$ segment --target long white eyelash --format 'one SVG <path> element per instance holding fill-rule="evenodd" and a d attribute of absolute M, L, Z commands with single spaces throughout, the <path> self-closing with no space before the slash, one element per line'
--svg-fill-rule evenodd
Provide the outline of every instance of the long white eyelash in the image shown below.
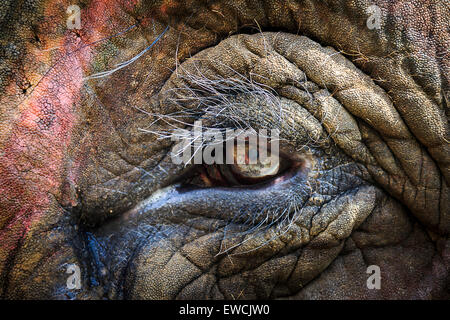
<path fill-rule="evenodd" d="M 216 256 L 227 254 L 231 256 L 236 255 L 240 255 L 255 251 L 269 243 L 279 238 L 289 231 L 292 226 L 294 225 L 302 211 L 304 205 L 309 197 L 307 196 L 302 200 L 302 196 L 294 194 L 288 201 L 286 207 L 283 209 L 274 209 L 271 213 L 271 218 L 269 218 L 269 212 L 266 211 L 265 219 L 263 219 L 257 224 L 244 231 L 234 232 L 236 233 L 227 234 L 227 227 L 224 228 L 221 246 Z M 246 242 L 257 237 L 272 228 L 273 226 L 275 235 L 271 238 L 265 241 L 257 247 L 247 251 L 229 254 L 230 251 L 237 248 Z M 223 248 L 223 241 L 237 236 L 241 238 L 248 235 L 250 236 L 241 241 L 238 242 L 227 248 Z M 312 191 L 302 190 L 303 195 L 310 194 Z M 264 211 L 260 211 L 257 215 L 261 215 Z M 254 214 L 250 214 L 251 218 L 256 216 Z"/>
<path fill-rule="evenodd" d="M 84 78 L 83 80 L 99 79 L 102 78 L 107 77 L 131 64 L 137 60 L 154 46 L 162 37 L 167 31 L 170 27 L 168 25 L 161 34 L 157 36 L 155 40 L 148 46 L 136 55 L 130 59 L 126 61 L 116 64 L 114 68 L 106 71 L 103 71 L 96 73 Z"/>
<path fill-rule="evenodd" d="M 166 114 L 148 112 L 139 107 L 135 108 L 153 118 L 146 128 L 138 128 L 142 132 L 156 135 L 160 139 L 183 139 L 189 142 L 190 135 L 180 134 L 179 127 L 192 128 L 194 120 L 205 120 L 210 127 L 204 126 L 205 130 L 214 128 L 224 134 L 227 129 L 238 129 L 245 130 L 252 129 L 252 115 L 246 104 L 236 99 L 238 95 L 246 95 L 250 97 L 258 97 L 265 105 L 264 111 L 270 121 L 259 125 L 281 130 L 282 125 L 289 123 L 288 119 L 292 117 L 292 111 L 284 108 L 283 104 L 274 89 L 262 83 L 255 81 L 256 76 L 263 80 L 262 76 L 252 73 L 247 77 L 241 74 L 230 67 L 219 62 L 218 64 L 230 70 L 235 76 L 227 78 L 218 76 L 211 80 L 203 74 L 196 63 L 198 59 L 192 64 L 197 73 L 193 74 L 181 65 L 177 66 L 177 79 L 187 84 L 183 86 L 169 89 L 161 93 L 167 97 L 165 102 L 175 107 L 177 111 Z M 319 137 L 313 137 L 307 132 L 308 137 L 297 147 L 297 151 L 306 150 L 310 147 L 316 147 L 325 144 L 333 134 L 338 131 L 336 127 L 333 131 Z M 154 125 L 162 121 L 169 129 L 155 129 Z M 323 113 L 320 117 L 314 113 L 313 115 L 321 124 L 328 115 Z M 299 83 L 312 101 L 313 97 L 304 83 Z M 285 134 L 280 140 L 287 140 L 291 138 Z M 202 147 L 207 145 L 209 141 L 204 141 Z M 340 115 L 336 113 L 332 116 L 336 118 Z M 294 127 L 290 129 L 295 131 Z"/>

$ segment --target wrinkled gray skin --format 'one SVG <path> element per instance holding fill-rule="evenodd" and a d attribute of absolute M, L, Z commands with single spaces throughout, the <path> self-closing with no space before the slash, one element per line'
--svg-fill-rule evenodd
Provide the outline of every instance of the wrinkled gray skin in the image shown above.
<path fill-rule="evenodd" d="M 2 259 L 0 295 L 5 298 L 150 299 L 276 299 L 449 299 L 450 248 L 448 88 L 449 6 L 445 1 L 412 1 L 407 4 L 395 1 L 260 1 L 229 1 L 219 1 L 206 7 L 202 2 L 177 3 L 159 13 L 162 3 L 145 1 L 131 14 L 125 9 L 117 25 L 126 26 L 127 17 L 155 17 L 153 23 L 112 41 L 112 55 L 106 45 L 93 52 L 107 60 L 85 71 L 85 76 L 106 70 L 136 55 L 169 25 L 168 30 L 153 49 L 130 65 L 104 78 L 86 80 L 74 114 L 78 116 L 64 168 L 77 167 L 75 178 L 67 179 L 44 218 L 32 228 L 14 254 Z M 140 129 L 163 133 L 176 123 L 172 115 L 181 110 L 182 120 L 193 124 L 188 110 L 204 112 L 209 107 L 205 122 L 212 126 L 221 121 L 221 128 L 237 126 L 234 121 L 256 128 L 279 128 L 282 137 L 281 150 L 303 163 L 293 173 L 258 187 L 184 187 L 184 174 L 192 168 L 173 164 L 170 157 L 171 141 Z M 81 289 L 67 289 L 65 268 L 73 262 L 81 268 Z M 380 30 L 367 28 L 368 6 L 373 2 L 379 5 L 382 13 Z M 372 265 L 380 266 L 381 289 L 369 289 L 367 268 Z M 219 105 L 200 104 L 215 93 L 220 100 Z M 234 107 L 228 104 L 221 89 L 231 94 Z M 229 87 L 219 87 L 218 79 L 229 81 Z"/>

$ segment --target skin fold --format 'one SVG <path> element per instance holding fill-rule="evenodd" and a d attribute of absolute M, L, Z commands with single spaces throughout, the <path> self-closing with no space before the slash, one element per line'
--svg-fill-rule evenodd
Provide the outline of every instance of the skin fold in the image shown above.
<path fill-rule="evenodd" d="M 75 2 L 60 0 L 7 1 L 0 3 L 0 298 L 9 299 L 450 299 L 450 220 L 449 195 L 450 171 L 448 114 L 450 61 L 448 52 L 450 7 L 446 1 L 365 1 L 265 1 L 81 0 L 81 29 L 68 29 L 66 8 Z M 173 140 L 160 138 L 175 127 L 190 129 L 197 115 L 202 113 L 205 126 L 220 128 L 248 127 L 280 130 L 280 150 L 300 164 L 292 170 L 258 186 L 187 186 L 187 178 L 193 167 L 173 164 L 170 155 Z M 367 288 L 368 266 L 380 266 L 381 288 Z M 80 288 L 67 287 L 67 266 L 75 264 L 80 269 Z M 369 28 L 370 5 L 381 8 L 380 28 Z"/>

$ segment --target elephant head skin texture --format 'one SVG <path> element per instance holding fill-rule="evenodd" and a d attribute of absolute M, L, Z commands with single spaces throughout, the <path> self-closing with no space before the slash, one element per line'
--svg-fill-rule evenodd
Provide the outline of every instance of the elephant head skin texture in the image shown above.
<path fill-rule="evenodd" d="M 338 0 L 280 1 L 81 0 L 76 6 L 65 0 L 1 1 L 0 7 L 0 297 L 4 299 L 450 299 L 449 114 L 450 37 L 449 32 L 450 7 L 447 1 Z M 197 120 L 215 132 L 238 129 L 277 130 L 280 162 L 274 167 L 231 164 L 182 164 L 173 162 L 174 133 L 191 137 Z"/>

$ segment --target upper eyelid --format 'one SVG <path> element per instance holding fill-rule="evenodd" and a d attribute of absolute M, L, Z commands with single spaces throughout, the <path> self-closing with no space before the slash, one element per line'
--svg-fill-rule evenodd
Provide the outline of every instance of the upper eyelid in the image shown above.
<path fill-rule="evenodd" d="M 277 117 L 271 117 L 274 113 L 259 99 L 260 103 L 255 103 L 252 110 L 245 110 L 252 103 L 247 103 L 242 109 L 234 109 L 235 112 L 234 119 L 248 119 L 251 113 L 257 112 L 257 116 L 246 124 L 246 129 L 252 129 L 258 132 L 261 129 L 271 130 L 269 129 L 278 129 L 280 142 L 290 144 L 300 149 L 304 147 L 317 147 L 327 149 L 330 143 L 330 136 L 324 129 L 322 123 L 318 120 L 304 108 L 295 102 L 283 97 L 277 97 L 280 101 L 281 111 L 281 115 Z M 222 112 L 223 119 L 203 117 L 211 127 L 206 129 L 217 130 L 223 132 L 228 129 L 235 130 L 234 123 L 229 121 L 227 115 Z M 183 134 L 190 134 L 193 130 L 193 124 L 186 121 L 187 128 L 181 129 L 160 130 L 157 134 L 164 138 L 169 138 L 174 137 L 174 132 L 183 132 Z M 260 124 L 258 117 L 264 117 L 266 121 Z M 168 114 L 165 118 L 172 120 Z M 193 116 L 191 121 L 196 120 Z"/>
<path fill-rule="evenodd" d="M 268 86 L 256 83 L 248 79 L 238 78 L 219 78 L 211 80 L 202 74 L 195 75 L 183 69 L 177 73 L 177 80 L 185 80 L 193 85 L 200 83 L 199 88 L 193 88 L 186 84 L 179 88 L 169 81 L 166 88 L 161 91 L 161 103 L 176 111 L 169 114 L 161 115 L 165 122 L 173 122 L 173 127 L 177 127 L 181 124 L 192 129 L 193 121 L 199 117 L 217 128 L 276 128 L 280 130 L 282 138 L 300 146 L 311 145 L 325 148 L 330 142 L 329 136 L 324 129 L 321 122 L 301 105 L 294 101 L 284 97 Z M 168 135 L 169 131 L 161 131 L 161 135 Z"/>

